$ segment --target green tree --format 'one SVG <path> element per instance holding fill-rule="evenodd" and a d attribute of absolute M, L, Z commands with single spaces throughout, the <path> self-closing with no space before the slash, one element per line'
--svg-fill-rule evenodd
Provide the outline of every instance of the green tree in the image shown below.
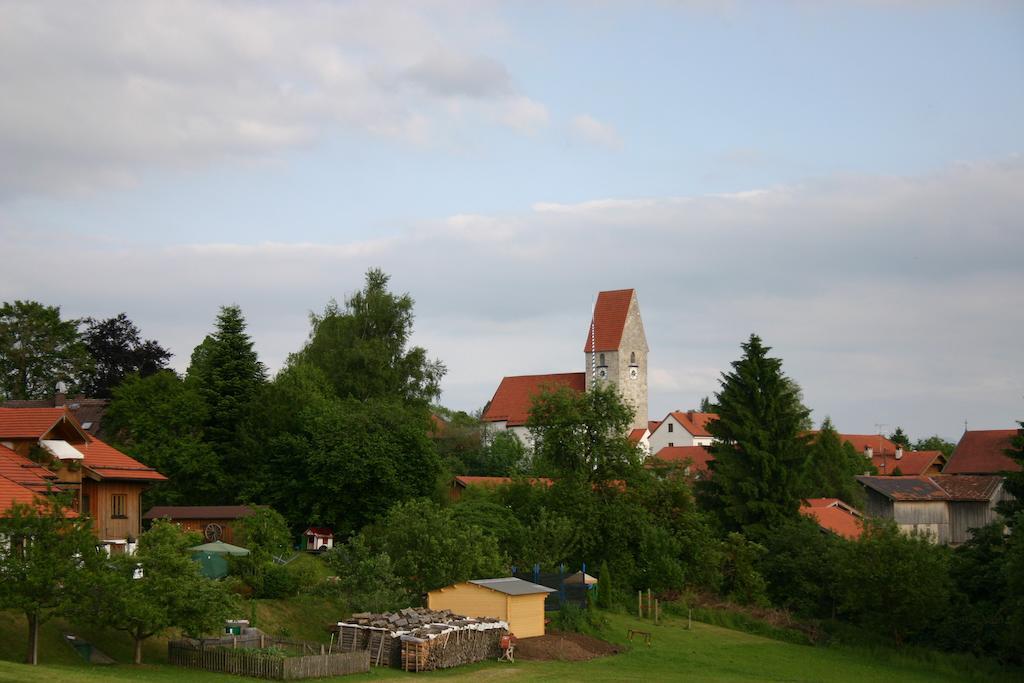
<path fill-rule="evenodd" d="M 911 450 L 911 442 L 909 436 L 904 432 L 900 426 L 897 426 L 894 432 L 889 435 L 889 440 L 907 450 Z"/>
<path fill-rule="evenodd" d="M 64 505 L 66 498 L 59 496 L 48 496 L 37 506 L 14 504 L 0 520 L 0 568 L 0 608 L 21 610 L 25 615 L 28 625 L 28 643 L 26 663 L 38 664 L 39 627 L 56 614 L 66 611 L 91 591 L 90 577 L 102 560 L 88 518 L 66 518 Z"/>
<path fill-rule="evenodd" d="M 223 583 L 207 579 L 201 575 L 199 565 L 191 559 L 189 548 L 195 540 L 169 521 L 156 521 L 151 529 L 140 535 L 136 555 L 122 555 L 111 558 L 107 567 L 95 573 L 92 588 L 87 597 L 77 604 L 74 615 L 78 620 L 93 624 L 100 624 L 129 633 L 134 643 L 133 663 L 141 665 L 143 644 L 146 639 L 175 627 L 195 636 L 215 631 L 230 614 L 235 602 Z"/>
<path fill-rule="evenodd" d="M 346 544 L 330 551 L 325 558 L 329 565 L 339 576 L 340 587 L 347 598 L 352 611 L 384 612 L 396 610 L 409 604 L 410 597 L 402 587 L 402 581 L 395 575 L 391 558 L 385 551 L 373 551 L 362 536 L 356 535 Z"/>
<path fill-rule="evenodd" d="M 934 435 L 924 439 L 920 439 L 914 443 L 914 450 L 920 451 L 933 450 L 941 451 L 947 459 L 951 456 L 957 445 L 942 438 L 937 435 Z"/>
<path fill-rule="evenodd" d="M 453 517 L 451 511 L 425 499 L 418 499 L 396 504 L 379 522 L 360 533 L 373 554 L 386 553 L 393 563 L 393 570 L 409 594 L 418 596 L 430 590 L 474 578 L 507 575 L 508 559 L 501 554 L 496 540 L 478 527 L 461 522 Z"/>
<path fill-rule="evenodd" d="M 291 534 L 285 518 L 279 513 L 270 507 L 261 506 L 256 508 L 254 514 L 240 520 L 237 527 L 239 541 L 253 554 L 264 555 L 267 559 L 286 556 L 292 549 L 293 543 Z"/>
<path fill-rule="evenodd" d="M 228 470 L 234 464 L 230 455 L 237 455 L 238 428 L 251 403 L 266 380 L 266 368 L 259 360 L 250 337 L 246 331 L 246 323 L 239 306 L 222 306 L 217 317 L 214 331 L 194 350 L 187 376 L 188 381 L 193 382 L 208 408 L 203 439 L 221 453 L 228 455 Z"/>
<path fill-rule="evenodd" d="M 84 386 L 85 393 L 91 397 L 111 398 L 112 389 L 118 385 L 129 375 L 136 373 L 144 378 L 164 369 L 172 354 L 153 340 L 142 340 L 139 329 L 123 312 L 106 320 L 87 319 L 83 321 L 87 326 L 83 335 L 83 340 L 95 365 L 95 369 Z"/>
<path fill-rule="evenodd" d="M 716 440 L 711 450 L 715 460 L 710 464 L 713 474 L 705 489 L 710 494 L 708 498 L 726 528 L 760 532 L 797 515 L 810 451 L 802 431 L 811 413 L 801 402 L 799 387 L 782 372 L 782 360 L 767 356 L 770 348 L 763 345 L 759 336 L 753 335 L 742 345 L 744 356 L 732 364 L 732 371 L 722 375 L 720 392 L 716 396 L 719 418 L 709 423 L 707 429 Z"/>
<path fill-rule="evenodd" d="M 204 425 L 207 419 L 208 408 L 193 384 L 182 381 L 173 371 L 163 370 L 144 378 L 136 374 L 130 375 L 113 391 L 113 399 L 104 420 L 104 430 L 117 447 L 168 477 L 168 481 L 159 483 L 145 493 L 148 504 L 206 504 L 223 503 L 225 499 L 224 476 L 220 461 L 211 445 L 204 440 Z"/>
<path fill-rule="evenodd" d="M 567 387 L 541 390 L 533 399 L 527 424 L 534 441 L 534 466 L 537 471 L 559 476 L 602 482 L 611 478 L 628 476 L 639 469 L 641 456 L 638 448 L 627 439 L 634 414 L 613 385 L 598 386 L 583 394 Z"/>
<path fill-rule="evenodd" d="M 92 370 L 92 361 L 78 331 L 79 320 L 61 320 L 59 307 L 45 305 L 38 302 L 18 300 L 12 303 L 6 302 L 0 307 L 0 399 L 37 399 L 51 397 L 57 390 L 59 384 L 64 384 L 67 391 L 77 391 Z"/>
<path fill-rule="evenodd" d="M 767 551 L 763 545 L 750 541 L 738 532 L 731 532 L 727 536 L 722 546 L 723 565 L 722 569 L 723 579 L 721 590 L 726 597 L 741 604 L 756 605 L 767 605 L 767 583 L 758 570 L 759 563 Z"/>
<path fill-rule="evenodd" d="M 817 523 L 801 515 L 799 518 L 769 531 L 761 540 L 767 552 L 760 558 L 758 569 L 767 583 L 767 594 L 772 604 L 807 617 L 827 618 L 834 617 L 836 603 L 834 557 L 838 545 L 849 542 L 831 533 L 823 533 Z"/>
<path fill-rule="evenodd" d="M 347 299 L 343 308 L 332 300 L 321 315 L 311 315 L 312 330 L 309 341 L 299 355 L 300 359 L 321 369 L 339 398 L 397 400 L 407 404 L 417 404 L 425 410 L 440 393 L 440 381 L 446 369 L 440 361 L 427 359 L 426 350 L 421 347 L 409 347 L 413 326 L 413 300 L 409 294 L 397 295 L 388 290 L 389 276 L 377 268 L 367 271 L 364 288 Z"/>
<path fill-rule="evenodd" d="M 836 497 L 856 507 L 862 507 L 864 498 L 863 488 L 857 483 L 855 477 L 875 470 L 870 461 L 856 451 L 851 444 L 842 440 L 829 418 L 825 417 L 819 432 L 810 441 L 810 455 L 807 462 L 807 474 L 803 488 L 803 497 Z"/>
<path fill-rule="evenodd" d="M 599 568 L 598 576 L 597 599 L 597 606 L 605 609 L 609 609 L 613 607 L 614 601 L 613 594 L 614 584 L 611 572 L 608 566 L 607 562 L 602 562 Z"/>
<path fill-rule="evenodd" d="M 949 549 L 935 545 L 925 537 L 902 534 L 893 523 L 867 520 L 860 541 L 841 545 L 836 561 L 839 614 L 879 634 L 888 634 L 898 646 L 911 637 L 930 628 L 945 616 L 944 611 L 949 604 L 951 584 L 949 564 Z"/>
<path fill-rule="evenodd" d="M 1010 439 L 1010 448 L 1005 450 L 1005 454 L 1018 465 L 1018 469 L 1014 471 L 1006 471 L 1002 473 L 1004 480 L 1004 490 L 1013 497 L 1003 501 L 998 505 L 997 509 L 1005 518 L 1009 526 L 1014 527 L 1019 514 L 1024 512 L 1024 420 L 1018 423 L 1020 427 L 1017 434 Z"/>

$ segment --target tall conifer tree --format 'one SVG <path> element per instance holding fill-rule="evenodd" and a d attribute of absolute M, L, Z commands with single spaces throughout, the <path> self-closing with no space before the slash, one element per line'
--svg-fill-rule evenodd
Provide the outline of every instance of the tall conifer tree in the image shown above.
<path fill-rule="evenodd" d="M 742 345 L 744 356 L 732 364 L 732 371 L 722 375 L 720 392 L 716 394 L 719 418 L 709 423 L 708 430 L 717 440 L 711 449 L 715 459 L 711 466 L 714 472 L 710 482 L 711 503 L 726 528 L 758 533 L 798 514 L 802 482 L 809 453 L 806 437 L 802 433 L 811 412 L 800 402 L 800 387 L 782 372 L 782 360 L 767 355 L 770 350 L 757 335 L 753 335 Z"/>

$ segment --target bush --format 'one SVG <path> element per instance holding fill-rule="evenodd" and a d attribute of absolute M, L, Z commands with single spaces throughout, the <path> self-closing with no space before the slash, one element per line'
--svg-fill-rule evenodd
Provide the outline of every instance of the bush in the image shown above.
<path fill-rule="evenodd" d="M 298 591 L 298 584 L 296 578 L 286 565 L 268 564 L 262 571 L 262 582 L 256 593 L 259 598 L 273 599 L 293 597 Z"/>

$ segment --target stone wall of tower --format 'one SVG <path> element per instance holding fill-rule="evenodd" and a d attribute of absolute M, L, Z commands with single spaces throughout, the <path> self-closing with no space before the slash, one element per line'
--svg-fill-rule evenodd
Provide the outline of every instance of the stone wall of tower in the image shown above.
<path fill-rule="evenodd" d="M 619 351 L 603 351 L 607 376 L 606 380 L 597 379 L 598 382 L 611 382 L 617 387 L 627 403 L 635 409 L 633 428 L 646 428 L 648 421 L 648 347 L 637 299 L 634 293 L 630 303 L 620 345 Z M 593 361 L 600 365 L 600 357 L 602 352 L 598 352 L 593 360 L 590 353 L 585 353 L 586 389 L 590 389 L 595 379 Z M 630 357 L 635 353 L 636 357 L 637 375 L 635 379 L 630 376 Z"/>
<path fill-rule="evenodd" d="M 637 298 L 634 294 L 630 304 L 618 354 L 616 374 L 612 375 L 609 366 L 609 377 L 614 377 L 625 400 L 635 409 L 633 428 L 647 428 L 648 418 L 648 347 Z M 630 360 L 632 352 L 636 354 L 637 378 L 630 378 Z"/>

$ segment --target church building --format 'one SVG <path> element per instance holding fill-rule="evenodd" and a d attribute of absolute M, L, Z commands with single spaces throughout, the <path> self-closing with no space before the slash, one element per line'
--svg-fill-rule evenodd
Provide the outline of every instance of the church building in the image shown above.
<path fill-rule="evenodd" d="M 526 426 L 533 397 L 544 390 L 564 386 L 582 392 L 598 384 L 612 383 L 635 411 L 633 429 L 646 432 L 648 424 L 648 348 L 635 289 L 599 292 L 587 333 L 584 348 L 584 371 L 564 373 L 505 377 L 484 410 L 482 419 L 490 436 L 502 431 L 512 431 L 526 446 L 533 444 Z"/>

